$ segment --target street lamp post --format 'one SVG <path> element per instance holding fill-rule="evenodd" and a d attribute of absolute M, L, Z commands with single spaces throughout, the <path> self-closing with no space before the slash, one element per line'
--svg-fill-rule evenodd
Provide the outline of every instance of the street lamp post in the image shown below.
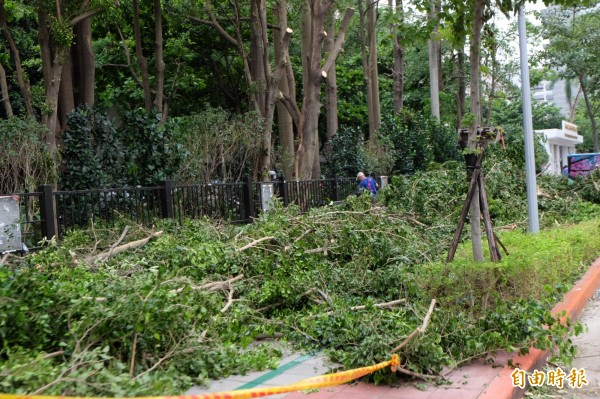
<path fill-rule="evenodd" d="M 525 136 L 525 156 L 526 182 L 528 209 L 528 225 L 530 233 L 539 233 L 539 223 L 537 201 L 537 193 L 534 148 L 534 139 L 532 119 L 530 86 L 528 65 L 527 42 L 525 20 L 525 8 L 523 3 L 519 7 L 518 22 L 520 57 L 521 81 L 523 112 L 523 120 Z"/>

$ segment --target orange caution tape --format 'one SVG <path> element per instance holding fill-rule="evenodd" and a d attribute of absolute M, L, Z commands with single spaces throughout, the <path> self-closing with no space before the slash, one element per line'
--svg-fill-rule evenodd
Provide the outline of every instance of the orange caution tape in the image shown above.
<path fill-rule="evenodd" d="M 267 396 L 304 390 L 340 385 L 382 369 L 391 365 L 391 369 L 394 373 L 399 365 L 399 356 L 394 354 L 391 360 L 379 363 L 375 365 L 346 371 L 322 375 L 305 379 L 293 384 L 279 387 L 250 389 L 197 395 L 166 396 L 148 397 L 141 397 L 136 399 L 245 399 L 265 397 Z M 56 399 L 60 398 L 71 399 L 93 399 L 84 397 L 46 396 L 42 395 L 38 396 L 10 394 L 0 394 L 0 399 Z M 126 399 L 124 398 L 92 398 L 95 399 Z"/>

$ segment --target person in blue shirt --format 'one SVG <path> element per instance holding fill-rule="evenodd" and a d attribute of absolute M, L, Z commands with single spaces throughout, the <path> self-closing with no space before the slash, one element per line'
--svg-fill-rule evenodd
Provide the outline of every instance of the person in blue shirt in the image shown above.
<path fill-rule="evenodd" d="M 359 186 L 357 191 L 357 195 L 364 191 L 370 191 L 372 195 L 371 200 L 374 205 L 375 201 L 378 190 L 378 185 L 373 178 L 364 176 L 366 175 L 362 172 L 357 173 L 357 181 L 359 181 Z"/>

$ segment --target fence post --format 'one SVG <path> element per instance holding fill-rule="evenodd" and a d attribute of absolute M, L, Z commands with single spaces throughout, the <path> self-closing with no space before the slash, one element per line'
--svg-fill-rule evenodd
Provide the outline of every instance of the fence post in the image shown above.
<path fill-rule="evenodd" d="M 333 186 L 333 191 L 332 196 L 333 196 L 332 200 L 338 202 L 336 201 L 340 201 L 339 188 L 339 179 L 336 174 L 334 177 Z"/>
<path fill-rule="evenodd" d="M 174 218 L 173 201 L 173 184 L 171 180 L 165 180 L 160 182 L 162 189 L 160 193 L 161 199 L 161 208 L 162 218 Z"/>
<path fill-rule="evenodd" d="M 285 178 L 285 175 L 281 177 L 280 187 L 280 191 L 283 198 L 283 203 L 286 208 L 289 204 L 289 194 L 288 183 Z"/>
<path fill-rule="evenodd" d="M 389 177 L 387 176 L 380 176 L 380 189 L 382 189 L 388 185 L 389 183 Z"/>
<path fill-rule="evenodd" d="M 249 175 L 245 178 L 243 190 L 244 196 L 244 200 L 247 219 L 249 220 L 255 217 L 254 210 L 253 182 L 251 176 Z"/>
<path fill-rule="evenodd" d="M 41 192 L 40 203 L 40 216 L 42 220 L 41 228 L 42 228 L 42 236 L 49 240 L 57 235 L 57 230 L 56 217 L 54 205 L 54 200 L 53 185 L 38 185 L 38 191 Z"/>

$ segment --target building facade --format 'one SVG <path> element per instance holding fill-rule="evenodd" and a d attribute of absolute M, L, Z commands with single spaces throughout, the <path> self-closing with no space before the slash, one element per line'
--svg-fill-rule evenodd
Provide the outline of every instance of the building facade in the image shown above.
<path fill-rule="evenodd" d="M 545 147 L 549 157 L 549 162 L 541 166 L 544 173 L 559 175 L 563 172 L 563 168 L 568 167 L 568 154 L 575 154 L 575 146 L 583 142 L 583 137 L 577 133 L 577 126 L 564 120 L 563 119 L 561 129 L 553 129 L 537 130 L 536 133 L 541 134 L 545 139 Z"/>

